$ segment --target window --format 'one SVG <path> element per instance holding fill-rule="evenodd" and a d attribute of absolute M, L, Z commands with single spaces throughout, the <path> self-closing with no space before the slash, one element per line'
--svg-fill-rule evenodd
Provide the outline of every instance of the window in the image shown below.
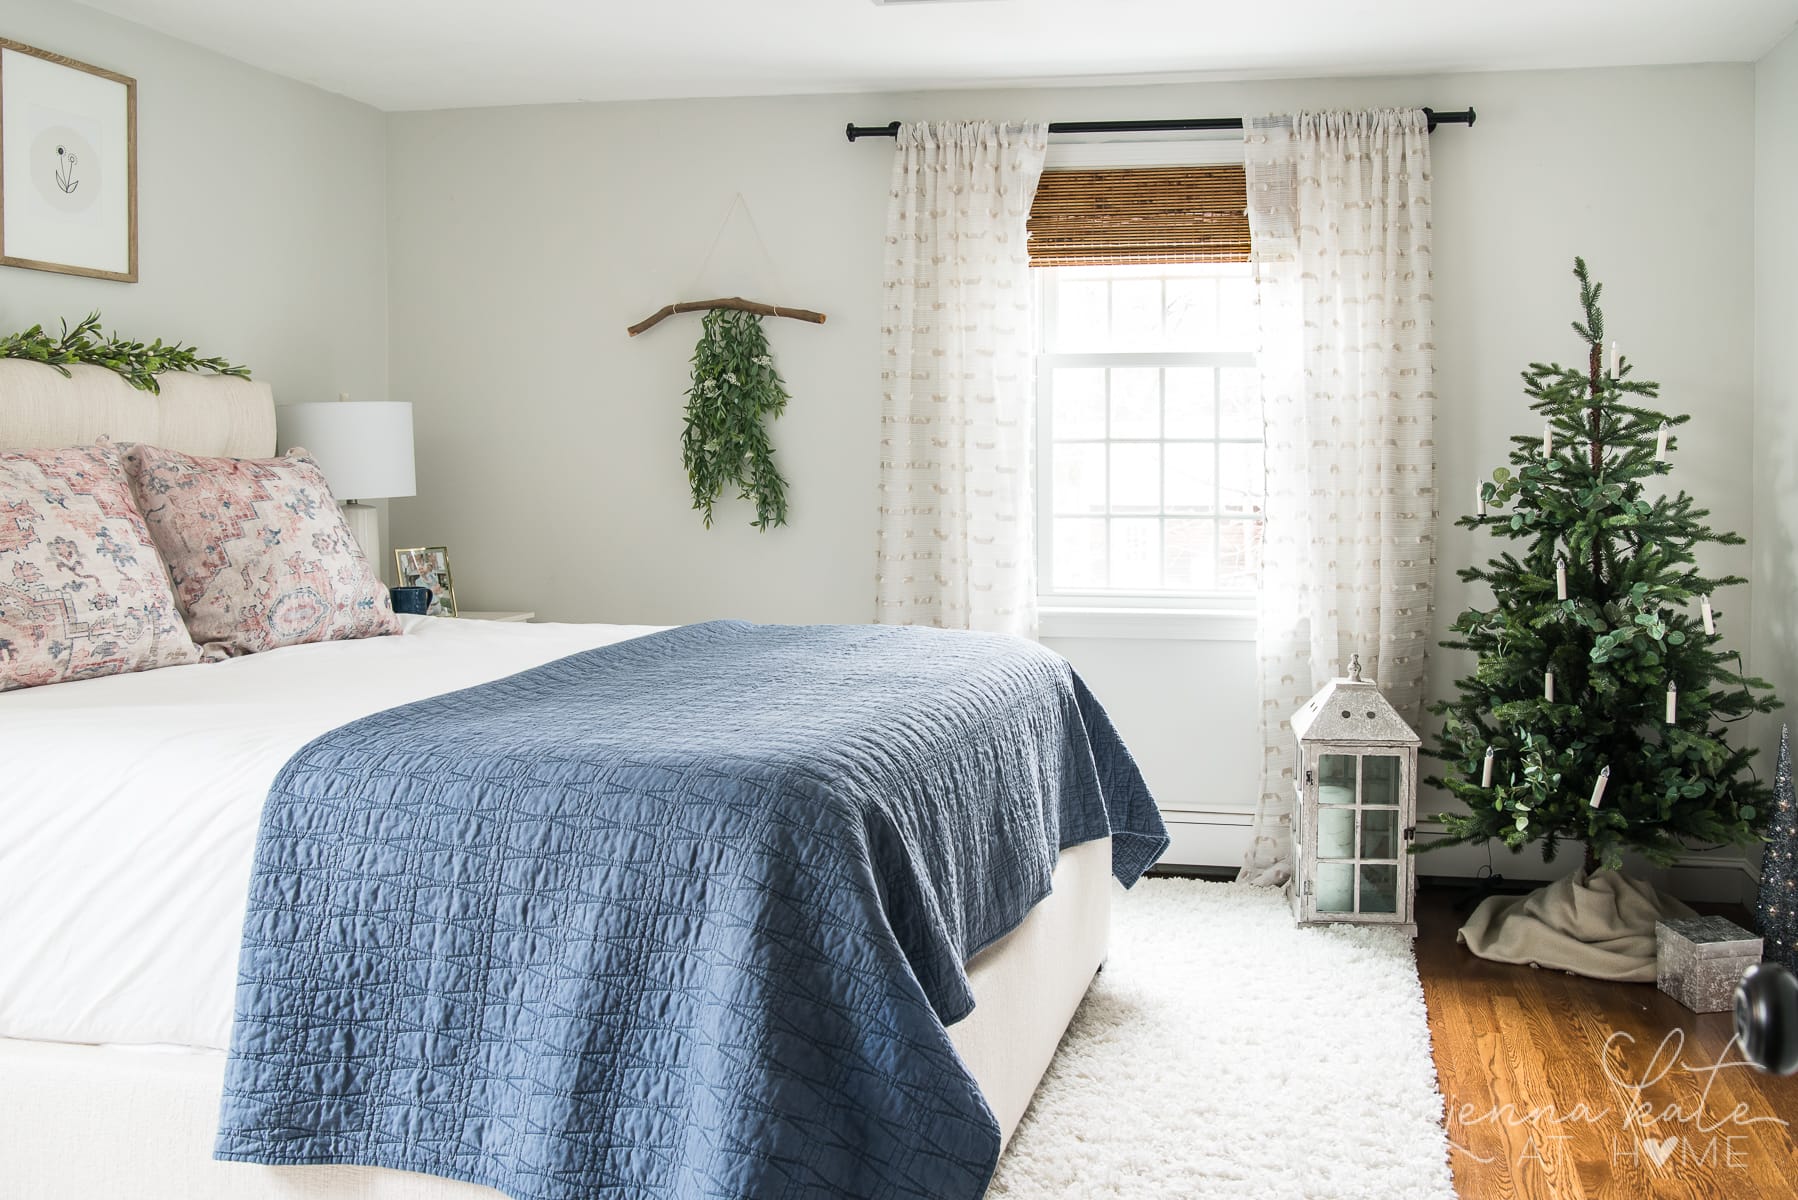
<path fill-rule="evenodd" d="M 1038 514 L 1039 593 L 1071 603 L 1181 605 L 1254 591 L 1259 568 L 1264 479 L 1263 427 L 1253 351 L 1252 283 L 1246 262 L 1041 267 L 1036 273 L 1040 295 Z"/>

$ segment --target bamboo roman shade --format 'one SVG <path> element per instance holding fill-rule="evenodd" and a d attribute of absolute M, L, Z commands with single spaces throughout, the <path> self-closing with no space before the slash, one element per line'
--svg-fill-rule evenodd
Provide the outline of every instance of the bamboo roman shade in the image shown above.
<path fill-rule="evenodd" d="M 1240 163 L 1197 166 L 1044 171 L 1035 194 L 1028 223 L 1031 266 L 1248 261 L 1250 246 L 1244 170 Z"/>

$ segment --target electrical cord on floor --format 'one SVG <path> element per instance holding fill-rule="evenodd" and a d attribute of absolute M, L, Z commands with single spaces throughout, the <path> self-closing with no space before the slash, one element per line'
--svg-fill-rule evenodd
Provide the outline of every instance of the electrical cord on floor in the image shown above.
<path fill-rule="evenodd" d="M 1489 841 L 1486 846 L 1488 853 L 1488 862 L 1484 869 L 1476 874 L 1473 882 L 1456 902 L 1455 907 L 1457 911 L 1469 911 L 1488 898 L 1504 890 L 1506 885 L 1505 877 L 1497 873 L 1493 864 L 1491 847 Z"/>

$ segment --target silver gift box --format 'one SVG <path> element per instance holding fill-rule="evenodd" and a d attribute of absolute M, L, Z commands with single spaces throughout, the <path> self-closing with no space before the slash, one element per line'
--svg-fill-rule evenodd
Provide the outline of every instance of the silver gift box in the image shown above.
<path fill-rule="evenodd" d="M 1693 1011 L 1703 1013 L 1726 1011 L 1733 1007 L 1734 992 L 1746 969 L 1762 959 L 1763 939 L 1723 918 L 1714 916 L 1660 920 L 1656 926 L 1657 962 L 1657 987 Z"/>

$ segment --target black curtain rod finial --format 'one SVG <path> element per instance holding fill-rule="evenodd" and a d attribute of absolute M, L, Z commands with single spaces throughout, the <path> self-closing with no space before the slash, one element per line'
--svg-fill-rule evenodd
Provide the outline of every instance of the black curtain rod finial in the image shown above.
<path fill-rule="evenodd" d="M 884 126 L 861 127 L 856 125 L 852 121 L 846 124 L 845 131 L 847 140 L 852 143 L 861 137 L 880 136 L 896 137 L 901 123 L 896 120 Z"/>
<path fill-rule="evenodd" d="M 1426 106 L 1422 111 L 1426 116 L 1428 132 L 1434 132 L 1439 125 L 1445 123 L 1464 124 L 1470 127 L 1475 124 L 1477 113 L 1470 107 L 1460 112 L 1440 113 Z"/>

